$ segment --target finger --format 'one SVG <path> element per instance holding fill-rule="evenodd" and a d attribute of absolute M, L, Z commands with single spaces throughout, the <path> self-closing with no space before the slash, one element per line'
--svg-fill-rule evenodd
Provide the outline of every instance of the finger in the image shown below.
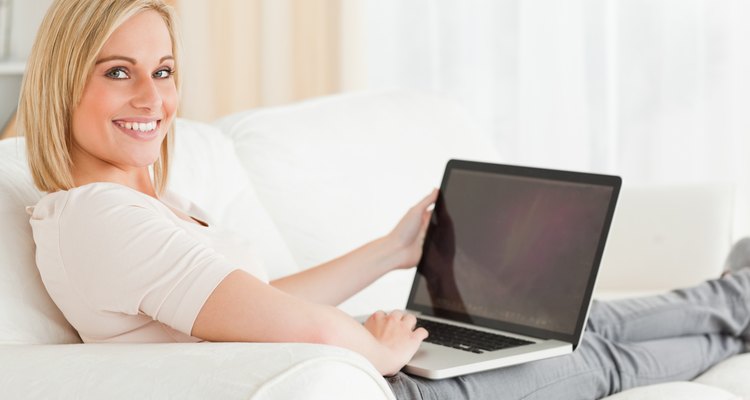
<path fill-rule="evenodd" d="M 369 317 L 369 319 L 381 319 L 385 317 L 386 315 L 386 313 L 384 311 L 380 310 L 378 310 Z"/>
<path fill-rule="evenodd" d="M 429 335 L 428 331 L 425 328 L 422 327 L 415 329 L 412 334 L 412 338 L 417 339 L 420 341 L 424 341 Z"/>
<path fill-rule="evenodd" d="M 437 199 L 438 193 L 438 189 L 434 188 L 432 192 L 426 196 L 416 204 L 414 208 L 422 210 L 426 209 L 429 205 L 434 204 Z"/>
<path fill-rule="evenodd" d="M 427 227 L 428 226 L 432 215 L 432 211 L 430 210 L 426 210 L 423 214 L 421 223 L 420 228 L 420 232 L 424 233 L 426 231 Z"/>
<path fill-rule="evenodd" d="M 408 325 L 411 330 L 414 330 L 416 326 L 417 322 L 417 318 L 413 315 L 406 312 L 402 318 L 402 321 Z"/>
<path fill-rule="evenodd" d="M 403 316 L 404 313 L 398 310 L 394 310 L 387 316 L 390 318 L 394 320 L 398 321 L 402 320 Z"/>
<path fill-rule="evenodd" d="M 423 204 L 425 208 L 429 205 L 435 202 L 437 199 L 439 191 L 437 188 L 433 188 L 433 189 L 420 203 L 422 206 Z"/>

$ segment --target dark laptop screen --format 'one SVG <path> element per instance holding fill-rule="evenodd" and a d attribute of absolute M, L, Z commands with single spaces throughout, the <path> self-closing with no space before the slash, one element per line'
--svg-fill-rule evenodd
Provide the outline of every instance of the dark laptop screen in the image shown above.
<path fill-rule="evenodd" d="M 582 327 L 619 187 L 619 178 L 601 175 L 583 174 L 488 164 L 454 162 L 454 166 L 447 168 L 440 194 L 430 225 L 408 307 L 428 314 L 531 335 L 567 339 L 576 337 Z"/>

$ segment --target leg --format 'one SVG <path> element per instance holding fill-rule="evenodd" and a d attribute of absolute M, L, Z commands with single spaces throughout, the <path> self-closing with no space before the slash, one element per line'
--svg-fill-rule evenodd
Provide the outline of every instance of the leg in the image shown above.
<path fill-rule="evenodd" d="M 594 302 L 590 315 L 588 329 L 614 341 L 627 342 L 636 342 L 689 335 L 722 334 L 740 337 L 750 341 L 750 268 L 744 268 L 723 278 L 705 282 L 693 288 L 677 290 L 663 295 L 606 302 Z"/>
<path fill-rule="evenodd" d="M 739 352 L 744 344 L 736 337 L 717 335 L 689 336 L 638 343 L 618 344 L 594 333 L 587 333 L 581 345 L 573 354 L 541 361 L 443 380 L 432 381 L 402 373 L 388 379 L 397 399 L 514 399 L 596 399 L 633 387 L 674 380 L 692 379 L 709 367 Z"/>
<path fill-rule="evenodd" d="M 732 247 L 724 265 L 725 272 L 731 273 L 732 272 L 737 272 L 743 268 L 750 267 L 750 237 L 745 237 L 736 242 Z"/>

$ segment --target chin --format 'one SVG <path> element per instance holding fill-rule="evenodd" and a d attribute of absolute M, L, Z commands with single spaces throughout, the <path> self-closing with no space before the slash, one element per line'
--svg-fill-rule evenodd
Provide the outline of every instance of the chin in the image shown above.
<path fill-rule="evenodd" d="M 131 154 L 127 163 L 129 165 L 133 167 L 138 168 L 148 167 L 159 161 L 161 153 L 160 148 L 155 151 L 153 151 L 146 154 Z"/>
<path fill-rule="evenodd" d="M 155 140 L 150 143 L 145 144 L 141 144 L 132 148 L 128 158 L 130 159 L 130 164 L 137 167 L 143 167 L 152 165 L 160 159 L 162 144 L 165 138 L 164 136 L 161 139 Z"/>

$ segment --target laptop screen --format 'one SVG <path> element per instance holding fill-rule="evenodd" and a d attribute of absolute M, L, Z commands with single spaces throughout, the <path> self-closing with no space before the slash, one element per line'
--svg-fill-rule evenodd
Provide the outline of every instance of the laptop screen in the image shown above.
<path fill-rule="evenodd" d="M 524 334 L 576 342 L 582 330 L 620 184 L 618 177 L 459 161 L 453 160 L 448 165 L 425 241 L 422 256 L 407 307 L 431 315 Z"/>

